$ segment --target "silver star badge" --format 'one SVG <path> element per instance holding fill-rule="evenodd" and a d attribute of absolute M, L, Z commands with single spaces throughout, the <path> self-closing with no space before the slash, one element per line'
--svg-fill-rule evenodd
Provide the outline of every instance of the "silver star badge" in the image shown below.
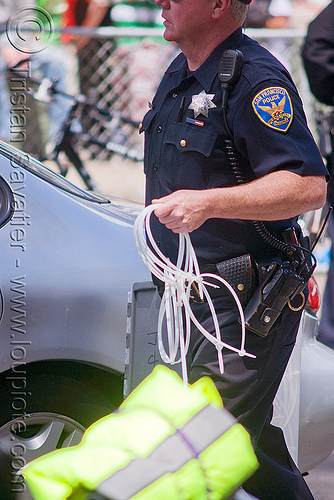
<path fill-rule="evenodd" d="M 205 90 L 203 90 L 200 94 L 192 96 L 192 101 L 188 109 L 193 109 L 194 111 L 194 117 L 196 118 L 201 114 L 207 117 L 208 117 L 208 113 L 209 109 L 218 107 L 212 102 L 212 100 L 215 96 L 215 94 L 206 94 Z"/>

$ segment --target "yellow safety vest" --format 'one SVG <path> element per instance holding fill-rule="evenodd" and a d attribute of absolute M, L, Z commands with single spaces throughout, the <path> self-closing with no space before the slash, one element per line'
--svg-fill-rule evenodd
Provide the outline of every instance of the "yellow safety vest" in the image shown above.
<path fill-rule="evenodd" d="M 49 453 L 28 464 L 23 470 L 28 486 L 35 500 L 88 500 L 97 498 L 113 500 L 218 500 L 228 498 L 257 469 L 258 464 L 247 432 L 223 406 L 220 396 L 211 379 L 205 377 L 187 388 L 176 373 L 160 365 L 131 393 L 116 412 L 101 419 L 87 429 L 79 445 Z"/>

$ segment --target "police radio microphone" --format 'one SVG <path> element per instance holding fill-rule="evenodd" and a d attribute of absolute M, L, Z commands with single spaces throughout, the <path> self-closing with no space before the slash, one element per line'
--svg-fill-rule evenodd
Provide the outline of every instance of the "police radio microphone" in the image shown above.
<path fill-rule="evenodd" d="M 222 84 L 229 85 L 235 82 L 239 76 L 242 68 L 243 60 L 243 55 L 241 51 L 234 49 L 226 49 L 221 58 L 219 67 L 218 76 Z"/>
<path fill-rule="evenodd" d="M 218 77 L 221 83 L 222 93 L 222 110 L 224 122 L 226 129 L 231 137 L 231 132 L 228 125 L 226 115 L 226 106 L 228 97 L 228 93 L 230 85 L 235 84 L 239 78 L 242 69 L 243 63 L 243 56 L 242 52 L 236 49 L 228 49 L 223 52 L 220 60 L 218 72 Z"/>
<path fill-rule="evenodd" d="M 228 49 L 223 52 L 220 62 L 218 73 L 218 77 L 221 83 L 222 93 L 222 105 L 223 111 L 226 107 L 226 105 L 228 94 L 229 86 L 236 83 L 240 75 L 243 63 L 243 55 L 241 51 L 234 49 Z"/>

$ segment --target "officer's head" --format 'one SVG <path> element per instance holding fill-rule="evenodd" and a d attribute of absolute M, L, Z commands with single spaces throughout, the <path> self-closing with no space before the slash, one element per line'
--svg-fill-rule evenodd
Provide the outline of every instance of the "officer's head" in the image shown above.
<path fill-rule="evenodd" d="M 251 0 L 208 0 L 155 0 L 156 5 L 162 9 L 161 15 L 163 19 L 163 23 L 166 28 L 163 35 L 166 40 L 174 42 L 180 47 L 182 51 L 208 53 L 208 43 L 212 49 L 215 43 L 219 44 L 230 36 L 235 30 L 243 25 L 246 18 Z"/>

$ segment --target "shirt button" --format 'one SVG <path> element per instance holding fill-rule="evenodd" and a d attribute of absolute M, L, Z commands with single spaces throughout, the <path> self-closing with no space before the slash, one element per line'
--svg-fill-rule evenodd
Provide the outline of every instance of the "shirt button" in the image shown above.
<path fill-rule="evenodd" d="M 185 139 L 181 139 L 180 142 L 181 147 L 185 147 L 186 145 L 187 144 Z"/>
<path fill-rule="evenodd" d="M 174 99 L 178 97 L 178 93 L 173 93 L 172 97 L 174 98 Z"/>
<path fill-rule="evenodd" d="M 153 169 L 155 172 L 158 171 L 158 164 L 155 163 L 153 166 Z"/>
<path fill-rule="evenodd" d="M 162 127 L 160 126 L 157 127 L 157 132 L 160 133 L 162 132 Z"/>

